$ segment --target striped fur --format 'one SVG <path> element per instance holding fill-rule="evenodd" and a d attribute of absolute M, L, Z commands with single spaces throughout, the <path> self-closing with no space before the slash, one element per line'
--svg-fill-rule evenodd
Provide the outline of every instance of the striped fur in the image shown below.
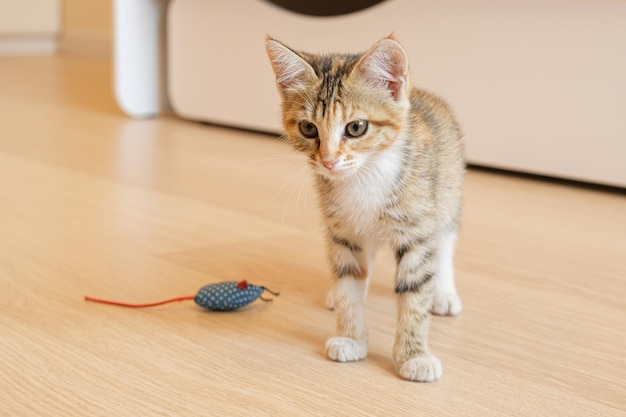
<path fill-rule="evenodd" d="M 271 38 L 267 38 L 267 49 L 282 99 L 283 123 L 287 136 L 295 149 L 307 155 L 312 169 L 327 233 L 328 253 L 335 279 L 334 305 L 337 317 L 337 336 L 327 341 L 327 354 L 333 360 L 350 361 L 363 359 L 367 353 L 367 333 L 363 316 L 365 294 L 375 252 L 383 244 L 390 244 L 395 253 L 397 264 L 395 289 L 398 299 L 398 324 L 393 356 L 400 376 L 410 380 L 433 381 L 441 375 L 441 363 L 428 351 L 427 338 L 430 310 L 438 314 L 459 314 L 461 306 L 454 284 L 452 256 L 459 221 L 464 164 L 460 130 L 447 105 L 439 98 L 410 86 L 406 53 L 392 36 L 380 41 L 363 54 L 336 54 L 316 55 L 293 50 Z M 365 132 L 354 137 L 347 125 L 356 121 L 368 124 Z M 311 137 L 309 122 L 315 125 L 317 135 Z M 303 121 L 309 132 L 301 130 Z"/>

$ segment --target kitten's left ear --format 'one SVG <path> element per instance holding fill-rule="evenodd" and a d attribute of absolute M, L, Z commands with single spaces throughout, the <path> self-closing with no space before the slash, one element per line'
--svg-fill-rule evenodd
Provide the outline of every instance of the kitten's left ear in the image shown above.
<path fill-rule="evenodd" d="M 408 85 L 408 59 L 404 48 L 396 41 L 392 37 L 383 39 L 378 42 L 369 50 L 364 55 L 358 62 L 353 71 L 353 75 L 357 77 L 360 81 L 371 87 L 378 88 L 382 88 L 388 90 L 394 100 L 399 101 L 404 95 L 405 90 Z"/>

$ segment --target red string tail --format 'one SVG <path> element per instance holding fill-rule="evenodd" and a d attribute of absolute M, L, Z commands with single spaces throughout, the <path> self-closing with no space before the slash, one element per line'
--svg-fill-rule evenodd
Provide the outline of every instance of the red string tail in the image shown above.
<path fill-rule="evenodd" d="M 152 307 L 161 305 L 169 303 L 177 302 L 189 300 L 193 300 L 196 296 L 187 296 L 179 297 L 157 302 L 140 304 L 128 303 L 121 302 L 102 299 L 85 296 L 85 301 L 89 301 L 94 302 L 106 304 L 118 306 L 134 308 L 139 308 Z"/>

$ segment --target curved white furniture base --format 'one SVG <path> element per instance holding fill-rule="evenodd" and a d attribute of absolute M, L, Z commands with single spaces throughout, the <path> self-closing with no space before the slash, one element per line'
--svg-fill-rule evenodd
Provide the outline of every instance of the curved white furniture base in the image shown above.
<path fill-rule="evenodd" d="M 116 100 L 123 111 L 133 117 L 140 118 L 147 118 L 152 117 L 169 108 L 166 87 L 166 75 L 165 70 L 166 64 L 165 33 L 166 11 L 169 0 L 114 0 L 114 79 Z"/>

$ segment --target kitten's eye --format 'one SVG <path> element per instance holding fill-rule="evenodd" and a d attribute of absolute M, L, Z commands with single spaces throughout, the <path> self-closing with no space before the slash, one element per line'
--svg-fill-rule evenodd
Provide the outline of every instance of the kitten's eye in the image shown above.
<path fill-rule="evenodd" d="M 299 127 L 300 131 L 305 137 L 310 139 L 315 138 L 318 136 L 318 132 L 317 128 L 315 124 L 309 121 L 305 120 L 304 120 L 299 123 Z"/>
<path fill-rule="evenodd" d="M 358 120 L 350 122 L 346 125 L 345 130 L 345 136 L 352 138 L 360 137 L 365 134 L 368 128 L 368 122 L 364 120 Z"/>

